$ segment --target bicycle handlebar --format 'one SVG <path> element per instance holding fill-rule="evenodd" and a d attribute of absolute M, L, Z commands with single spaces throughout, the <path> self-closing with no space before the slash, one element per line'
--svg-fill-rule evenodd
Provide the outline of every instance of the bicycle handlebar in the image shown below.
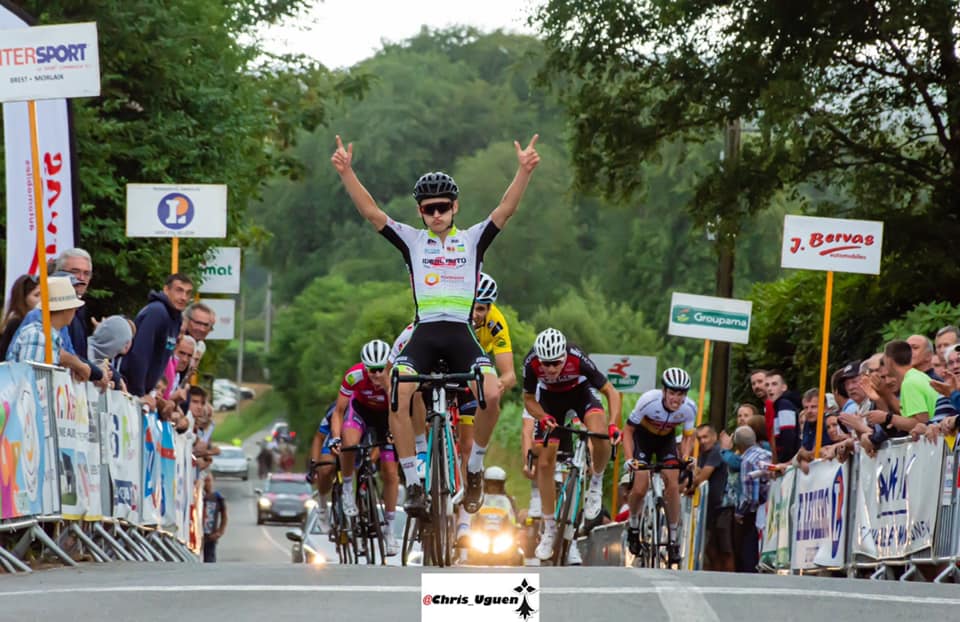
<path fill-rule="evenodd" d="M 557 426 L 545 434 L 541 443 L 543 447 L 546 447 L 549 439 L 557 430 L 563 430 L 576 435 L 581 438 L 595 438 L 607 440 L 610 440 L 609 434 L 592 432 L 588 430 L 567 426 Z"/>
<path fill-rule="evenodd" d="M 665 470 L 687 470 L 694 463 L 693 459 L 688 459 L 684 462 L 679 462 L 675 465 L 657 464 L 650 464 L 633 467 L 630 469 L 635 472 L 646 471 L 650 471 L 656 473 Z"/>
<path fill-rule="evenodd" d="M 341 446 L 339 449 L 340 452 L 355 452 L 373 449 L 380 447 L 384 447 L 394 444 L 391 442 L 383 441 L 372 443 L 364 443 L 348 446 Z"/>
<path fill-rule="evenodd" d="M 421 388 L 441 388 L 448 389 L 469 388 L 468 382 L 474 381 L 477 387 L 476 394 L 479 408 L 482 410 L 487 408 L 483 386 L 483 374 L 479 366 L 474 366 L 473 370 L 469 372 L 442 374 L 438 373 L 430 374 L 400 375 L 397 366 L 391 370 L 391 392 L 390 401 L 391 411 L 398 411 L 398 383 L 416 382 L 421 384 Z"/>

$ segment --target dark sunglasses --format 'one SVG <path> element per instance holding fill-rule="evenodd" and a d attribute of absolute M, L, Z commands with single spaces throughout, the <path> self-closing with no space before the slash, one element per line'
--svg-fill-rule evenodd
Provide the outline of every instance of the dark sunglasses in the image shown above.
<path fill-rule="evenodd" d="M 452 210 L 453 206 L 453 202 L 448 202 L 444 203 L 435 203 L 419 207 L 421 213 L 429 216 L 433 216 L 438 213 L 442 215 Z"/>
<path fill-rule="evenodd" d="M 385 369 L 385 367 L 366 367 L 367 372 L 370 373 L 382 373 Z"/>
<path fill-rule="evenodd" d="M 561 365 L 566 361 L 564 360 L 556 360 L 552 361 L 541 361 L 541 364 L 546 367 L 556 367 Z"/>

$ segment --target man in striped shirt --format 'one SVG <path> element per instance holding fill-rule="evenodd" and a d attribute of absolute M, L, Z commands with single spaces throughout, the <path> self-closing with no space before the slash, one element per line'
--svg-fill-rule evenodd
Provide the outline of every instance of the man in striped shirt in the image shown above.
<path fill-rule="evenodd" d="M 68 277 L 50 277 L 48 281 L 49 301 L 53 357 L 51 362 L 56 365 L 60 363 L 60 356 L 62 348 L 61 330 L 70 324 L 76 313 L 76 309 L 84 305 L 83 301 L 78 298 Z M 6 362 L 45 362 L 45 336 L 42 322 L 34 322 L 23 327 L 7 352 Z"/>

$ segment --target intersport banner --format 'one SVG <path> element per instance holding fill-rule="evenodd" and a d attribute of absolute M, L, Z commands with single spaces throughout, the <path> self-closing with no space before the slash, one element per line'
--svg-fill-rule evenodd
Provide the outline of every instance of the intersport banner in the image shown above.
<path fill-rule="evenodd" d="M 847 528 L 847 501 L 849 470 L 847 464 L 834 461 L 815 461 L 809 465 L 809 473 L 797 472 L 796 479 L 793 524 L 791 531 L 791 569 L 804 570 L 819 567 L 840 567 L 844 565 Z"/>
<path fill-rule="evenodd" d="M 27 103 L 22 102 L 3 104 L 3 125 L 6 190 L 6 245 L 4 293 L 8 292 L 14 280 L 22 274 L 37 274 L 38 264 L 34 210 L 31 146 Z M 43 190 L 46 260 L 55 257 L 65 250 L 75 246 L 75 198 L 73 192 L 73 165 L 71 159 L 71 138 L 67 99 L 41 100 L 36 102 L 40 164 Z M 25 28 L 30 25 L 21 17 L 0 3 L 0 30 Z"/>
<path fill-rule="evenodd" d="M 104 453 L 104 461 L 108 467 L 113 494 L 112 503 L 112 517 L 139 523 L 142 503 L 141 464 L 141 423 L 142 415 L 139 405 L 134 398 L 119 391 L 113 390 L 106 393 L 106 408 L 101 415 L 102 445 Z"/>
<path fill-rule="evenodd" d="M 861 452 L 857 480 L 858 485 L 854 540 L 854 553 L 878 560 L 897 559 L 931 547 L 934 532 L 941 486 L 941 472 L 943 452 L 943 440 L 941 436 L 935 444 L 924 440 L 893 445 L 880 449 L 873 458 Z"/>

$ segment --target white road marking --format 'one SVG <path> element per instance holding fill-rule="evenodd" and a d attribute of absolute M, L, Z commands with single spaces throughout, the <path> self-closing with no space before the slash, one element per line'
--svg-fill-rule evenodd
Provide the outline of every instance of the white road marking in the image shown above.
<path fill-rule="evenodd" d="M 260 528 L 264 535 L 270 543 L 272 545 L 285 555 L 291 555 L 291 547 L 282 545 L 273 538 L 268 531 L 265 526 L 261 526 Z"/>
<path fill-rule="evenodd" d="M 860 601 L 928 605 L 960 606 L 960 598 L 931 597 L 887 594 L 874 594 L 851 591 L 752 587 L 744 588 L 718 586 L 702 587 L 687 585 L 680 583 L 668 583 L 655 587 L 577 587 L 541 588 L 541 593 L 548 595 L 567 596 L 600 595 L 656 595 L 675 594 L 689 597 L 693 594 L 704 596 L 768 596 L 816 598 L 819 602 L 826 598 Z M 420 585 L 225 585 L 189 585 L 158 586 L 154 585 L 87 587 L 0 591 L 0 597 L 49 595 L 56 594 L 111 593 L 229 592 L 352 593 L 420 593 Z"/>
<path fill-rule="evenodd" d="M 662 580 L 652 581 L 658 597 L 671 622 L 719 622 L 719 617 L 703 595 L 692 589 L 694 586 L 686 583 L 675 581 L 673 575 L 664 575 Z"/>

